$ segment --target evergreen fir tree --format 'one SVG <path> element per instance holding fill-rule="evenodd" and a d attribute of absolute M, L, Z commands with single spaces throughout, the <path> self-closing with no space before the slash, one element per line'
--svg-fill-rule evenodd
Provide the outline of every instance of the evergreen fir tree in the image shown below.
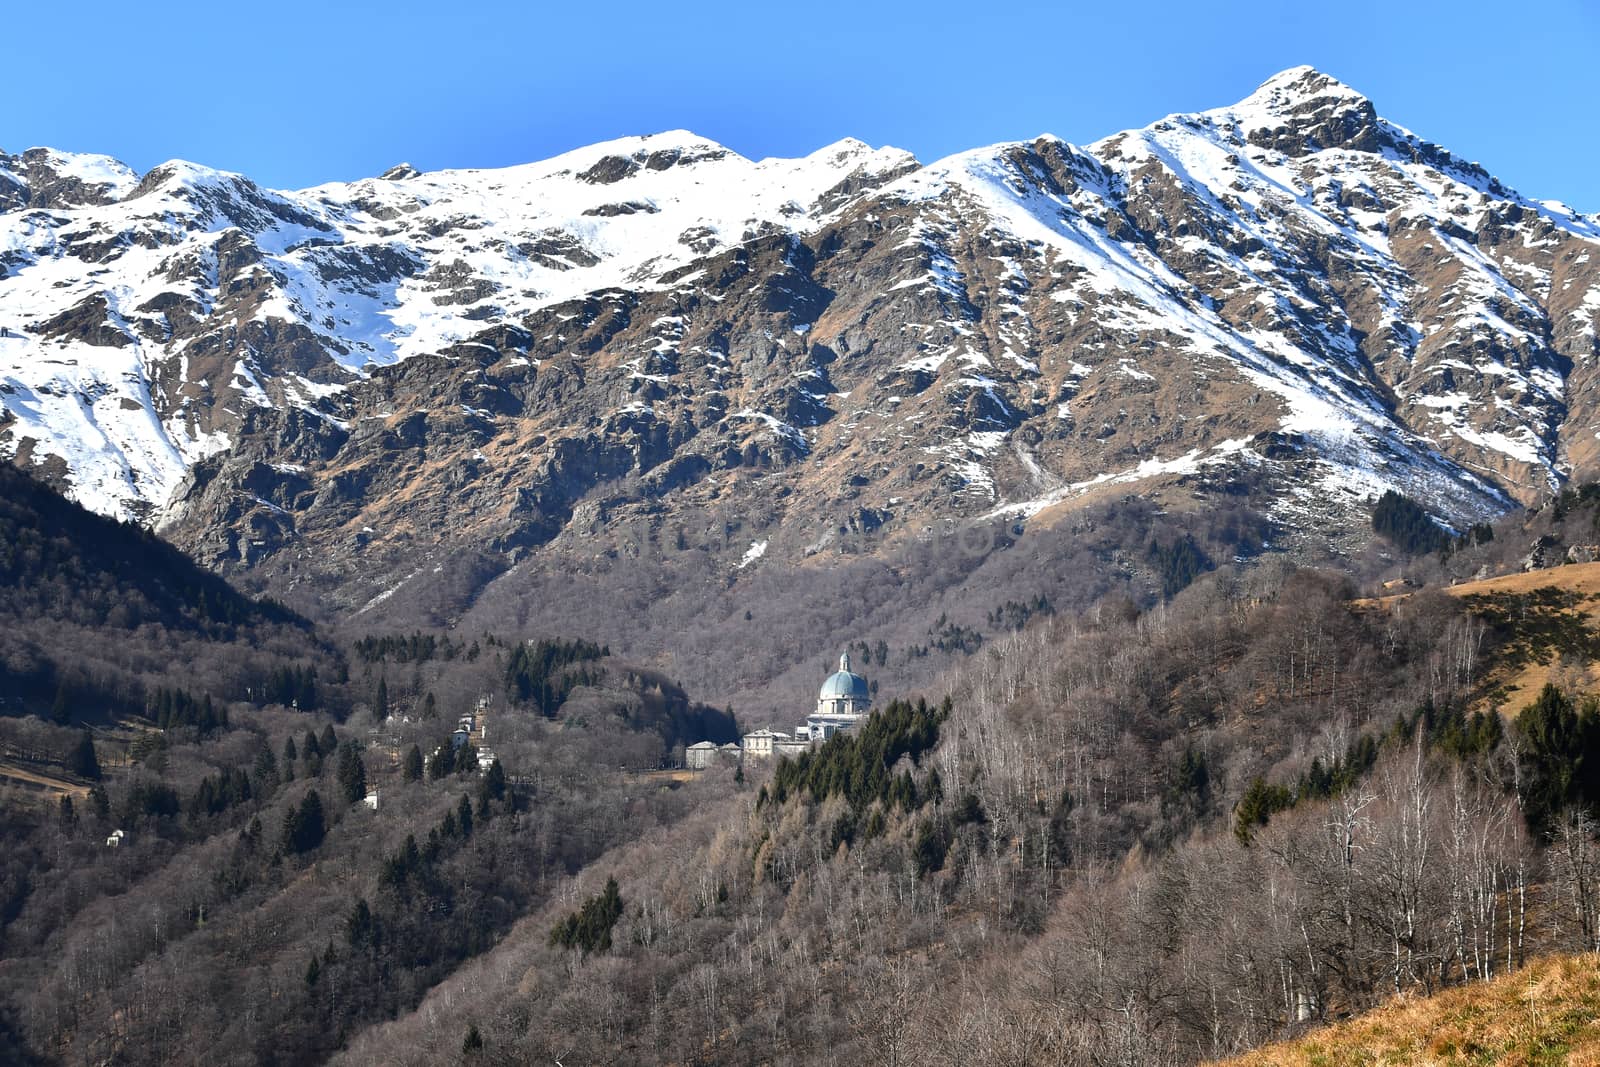
<path fill-rule="evenodd" d="M 97 758 L 91 733 L 86 728 L 81 733 L 76 743 L 66 758 L 65 765 L 68 771 L 80 777 L 90 780 L 100 780 L 102 773 Z"/>
<path fill-rule="evenodd" d="M 552 931 L 549 940 L 552 946 L 580 949 L 585 954 L 607 951 L 612 947 L 612 929 L 623 912 L 624 905 L 615 878 L 610 877 L 602 893 L 585 902 L 580 909 L 558 923 Z"/>
<path fill-rule="evenodd" d="M 325 837 L 326 829 L 324 810 L 320 796 L 315 789 L 306 794 L 298 808 L 292 809 L 285 819 L 282 836 L 282 850 L 286 853 L 297 854 L 309 851 L 319 846 Z"/>
<path fill-rule="evenodd" d="M 347 803 L 357 803 L 366 796 L 367 782 L 364 762 L 353 741 L 347 741 L 340 749 L 337 777 L 343 796 Z"/>
<path fill-rule="evenodd" d="M 484 786 L 488 796 L 496 800 L 504 800 L 506 790 L 506 782 L 504 770 L 497 757 L 491 764 L 484 781 Z"/>
<path fill-rule="evenodd" d="M 375 940 L 374 935 L 375 921 L 366 898 L 359 898 L 347 922 L 347 936 L 351 947 L 359 947 Z"/>

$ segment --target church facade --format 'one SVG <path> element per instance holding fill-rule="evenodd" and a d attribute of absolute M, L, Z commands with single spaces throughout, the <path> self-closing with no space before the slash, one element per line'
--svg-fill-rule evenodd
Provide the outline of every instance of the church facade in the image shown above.
<path fill-rule="evenodd" d="M 814 711 L 796 729 L 793 735 L 765 729 L 754 731 L 744 736 L 742 747 L 745 755 L 760 758 L 769 758 L 776 755 L 795 755 L 823 742 L 835 735 L 852 729 L 870 715 L 872 699 L 869 683 L 864 677 L 851 671 L 850 656 L 846 653 L 840 656 L 838 670 L 827 678 L 821 686 Z"/>
<path fill-rule="evenodd" d="M 823 741 L 837 733 L 852 728 L 869 714 L 871 703 L 870 687 L 865 677 L 852 672 L 849 654 L 841 654 L 838 670 L 826 679 L 820 690 L 815 710 L 796 731 L 797 737 L 816 742 Z"/>

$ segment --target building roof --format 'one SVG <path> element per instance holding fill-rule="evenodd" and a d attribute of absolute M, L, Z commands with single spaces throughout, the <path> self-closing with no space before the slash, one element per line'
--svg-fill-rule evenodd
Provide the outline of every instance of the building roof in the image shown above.
<path fill-rule="evenodd" d="M 821 688 L 819 695 L 820 700 L 845 699 L 864 701 L 870 700 L 870 691 L 866 678 L 851 672 L 849 656 L 846 652 L 840 658 L 839 670 L 827 678 Z"/>
<path fill-rule="evenodd" d="M 701 741 L 686 747 L 690 750 L 705 750 L 719 748 L 716 743 L 708 741 Z"/>

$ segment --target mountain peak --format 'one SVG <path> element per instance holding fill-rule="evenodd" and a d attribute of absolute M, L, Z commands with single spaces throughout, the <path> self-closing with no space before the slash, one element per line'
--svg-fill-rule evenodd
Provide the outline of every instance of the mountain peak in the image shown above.
<path fill-rule="evenodd" d="M 138 183 L 138 175 L 124 163 L 109 156 L 61 151 L 45 147 L 31 147 L 15 157 L 0 151 L 0 211 L 23 206 L 64 208 L 110 203 L 122 198 Z"/>
<path fill-rule="evenodd" d="M 1352 102 L 1366 101 L 1364 96 L 1336 78 L 1309 65 L 1300 65 L 1283 70 L 1264 81 L 1246 101 L 1263 100 L 1270 105 L 1284 106 L 1307 100 L 1342 99 Z"/>
<path fill-rule="evenodd" d="M 1323 149 L 1342 148 L 1375 152 L 1380 146 L 1378 117 L 1371 101 L 1341 81 L 1313 67 L 1304 65 L 1286 69 L 1263 82 L 1252 94 L 1222 113 L 1236 121 L 1241 134 L 1257 146 L 1274 148 L 1291 156 L 1304 156 Z"/>
<path fill-rule="evenodd" d="M 890 146 L 876 148 L 856 138 L 848 137 L 818 149 L 803 158 L 809 161 L 836 167 L 872 167 L 883 170 L 900 170 L 917 165 L 916 157 L 908 151 Z"/>
<path fill-rule="evenodd" d="M 420 171 L 409 162 L 401 162 L 389 168 L 379 176 L 380 180 L 391 181 L 399 181 L 406 180 L 420 176 Z"/>
<path fill-rule="evenodd" d="M 165 193 L 190 193 L 199 189 L 213 189 L 217 187 L 249 182 L 245 175 L 221 170 L 181 159 L 172 159 L 157 165 L 147 172 L 128 196 L 131 200 L 157 191 Z"/>

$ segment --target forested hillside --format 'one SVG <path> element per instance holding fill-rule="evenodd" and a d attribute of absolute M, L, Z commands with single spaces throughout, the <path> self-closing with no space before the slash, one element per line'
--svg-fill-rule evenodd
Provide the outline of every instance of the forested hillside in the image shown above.
<path fill-rule="evenodd" d="M 318 679 L 325 691 L 343 676 L 342 657 L 302 618 L 270 601 L 249 599 L 145 529 L 88 512 L 12 466 L 0 464 L 0 713 L 33 712 L 66 726 L 69 722 L 104 724 L 120 714 L 143 713 L 161 688 L 228 701 L 299 703 L 308 708 L 319 703 Z"/>
<path fill-rule="evenodd" d="M 1593 948 L 1600 909 L 1594 815 L 1600 796 L 1585 769 L 1600 761 L 1600 708 L 1584 689 L 1552 687 L 1516 722 L 1501 717 L 1488 678 L 1526 637 L 1436 589 L 1375 603 L 1338 574 L 1266 566 L 1220 569 L 1148 612 L 1118 600 L 1084 616 L 1044 618 L 975 655 L 943 684 L 937 705 L 891 704 L 866 732 L 770 770 L 749 766 L 726 804 L 607 855 L 574 881 L 567 898 L 522 921 L 494 950 L 431 992 L 421 1011 L 361 1034 L 337 1061 L 359 1065 L 479 1057 L 485 1062 L 773 1062 L 1179 1064 L 1227 1055 L 1381 1004 L 1391 996 L 1496 978 L 1548 948 Z M 585 901 L 605 903 L 607 943 L 575 947 L 558 933 Z"/>
<path fill-rule="evenodd" d="M 426 989 L 493 944 L 520 916 L 558 892 L 561 878 L 617 844 L 672 823 L 703 800 L 653 776 L 686 741 L 738 736 L 731 714 L 695 702 L 674 682 L 581 639 L 529 643 L 493 634 L 328 637 L 282 608 L 243 597 L 146 532 L 92 515 L 2 468 L 0 601 L 10 655 L 0 664 L 0 691 L 9 695 L 0 734 L 0 1022 L 5 1062 L 302 1063 L 322 1060 L 367 1024 L 410 1010 Z M 475 720 L 463 744 L 450 736 L 464 714 Z"/>
<path fill-rule="evenodd" d="M 611 654 L 604 631 L 528 640 L 503 633 L 410 629 L 368 613 L 331 638 L 270 604 L 186 591 L 181 561 L 152 546 L 143 623 L 120 630 L 84 598 L 102 582 L 135 582 L 115 561 L 121 527 L 36 505 L 37 557 L 64 559 L 55 596 L 142 699 L 54 726 L 50 708 L 24 704 L 0 726 L 38 744 L 35 788 L 16 776 L 0 789 L 0 1023 L 23 1061 L 146 1063 L 946 1063 L 1185 1064 L 1233 1054 L 1414 994 L 1501 978 L 1544 951 L 1600 948 L 1600 708 L 1585 668 L 1600 637 L 1579 563 L 1524 573 L 1518 601 L 1450 589 L 1449 574 L 1523 568 L 1528 535 L 1563 560 L 1595 530 L 1600 494 L 1576 490 L 1539 512 L 1426 544 L 1409 509 L 1389 501 L 1357 571 L 1408 576 L 1390 589 L 1273 557 L 1217 564 L 1191 540 L 1139 537 L 1133 554 L 1167 595 L 1136 601 L 1112 586 L 1087 610 L 1063 609 L 1043 594 L 998 606 L 975 627 L 933 617 L 925 630 L 954 666 L 922 692 L 881 692 L 871 721 L 794 761 L 727 761 L 695 774 L 671 769 L 686 741 L 732 739 L 762 715 L 786 722 L 805 709 L 716 710 L 658 671 Z M 257 698 L 198 671 L 178 687 L 153 664 L 147 641 L 176 631 L 201 663 L 265 646 L 281 658 L 283 689 Z M 1542 664 L 1549 684 L 1514 718 L 1505 670 Z M 46 582 L 11 576 L 17 602 L 37 612 Z"/>

